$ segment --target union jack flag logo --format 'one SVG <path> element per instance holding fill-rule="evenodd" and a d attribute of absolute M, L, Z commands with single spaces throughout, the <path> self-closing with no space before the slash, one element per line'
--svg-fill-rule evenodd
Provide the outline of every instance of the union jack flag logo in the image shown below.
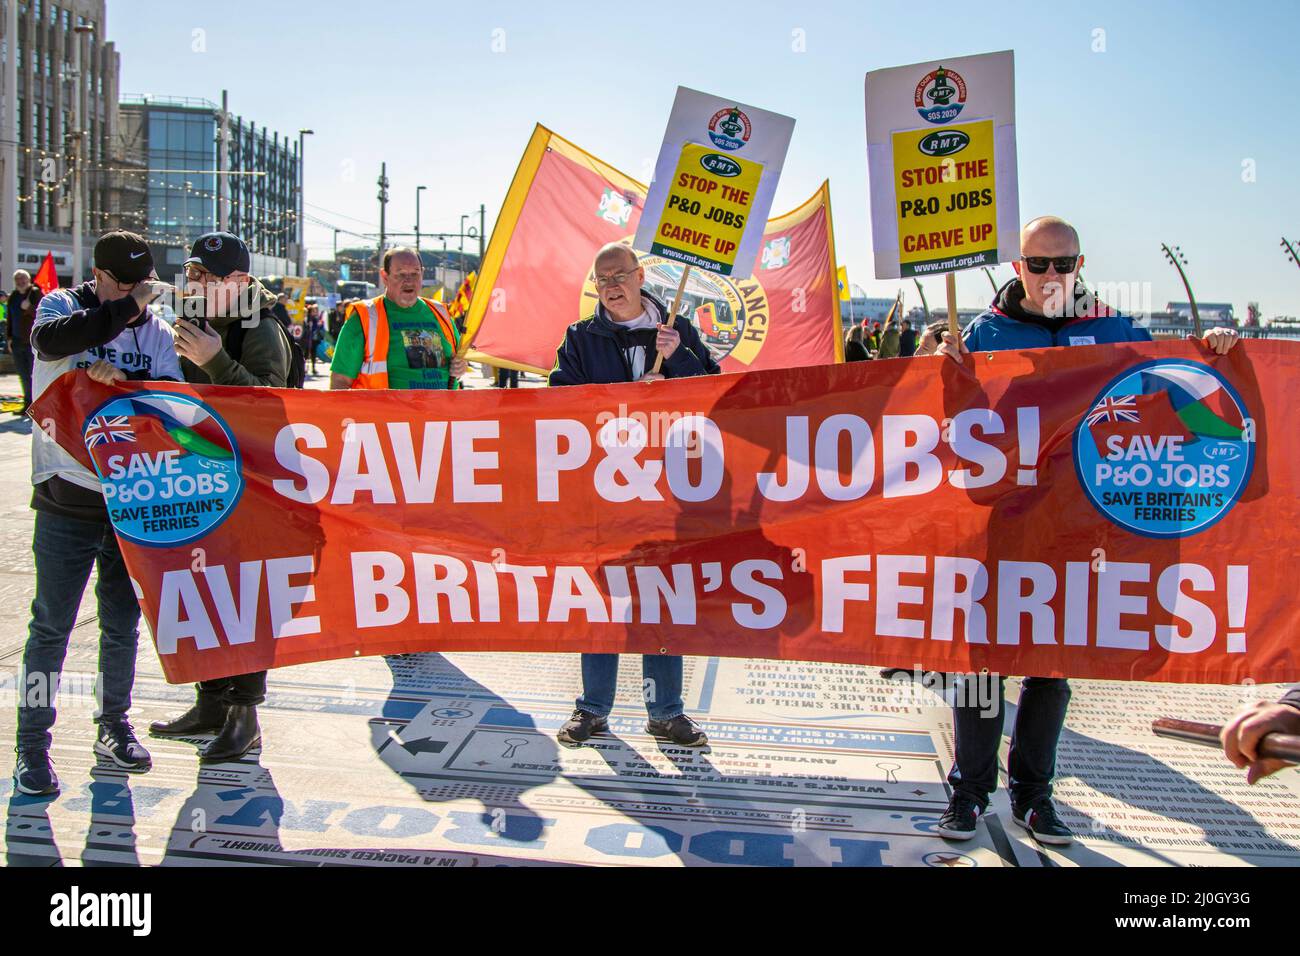
<path fill-rule="evenodd" d="M 1136 394 L 1114 397 L 1107 397 L 1094 407 L 1086 418 L 1086 425 L 1092 426 L 1100 422 L 1139 422 L 1140 418 L 1137 408 Z"/>
<path fill-rule="evenodd" d="M 92 419 L 85 433 L 85 443 L 88 449 L 103 443 L 118 442 L 133 442 L 137 440 L 129 421 L 129 416 L 100 416 Z"/>

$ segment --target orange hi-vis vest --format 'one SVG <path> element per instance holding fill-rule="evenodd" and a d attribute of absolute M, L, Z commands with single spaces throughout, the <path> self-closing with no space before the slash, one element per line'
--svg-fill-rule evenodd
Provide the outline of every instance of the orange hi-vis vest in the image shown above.
<path fill-rule="evenodd" d="M 387 358 L 390 344 L 389 327 L 384 304 L 384 295 L 371 300 L 359 301 L 352 307 L 358 317 L 364 338 L 364 348 L 362 365 L 359 373 L 350 386 L 354 389 L 389 389 L 389 383 Z M 448 341 L 452 343 L 454 353 L 459 347 L 459 336 L 456 327 L 441 304 L 432 299 L 421 297 L 422 301 L 430 308 Z"/>

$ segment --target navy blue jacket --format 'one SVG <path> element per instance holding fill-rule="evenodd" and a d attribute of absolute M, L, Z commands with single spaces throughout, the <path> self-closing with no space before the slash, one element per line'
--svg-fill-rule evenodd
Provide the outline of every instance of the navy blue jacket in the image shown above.
<path fill-rule="evenodd" d="M 1103 344 L 1152 341 L 1150 333 L 1131 319 L 1094 300 L 1079 289 L 1073 318 L 1060 323 L 1029 314 L 1019 306 L 1025 294 L 1019 278 L 1010 281 L 999 290 L 989 308 L 970 323 L 963 333 L 963 342 L 972 353 L 1057 346 Z"/>
<path fill-rule="evenodd" d="M 556 362 L 548 377 L 548 385 L 608 384 L 632 381 L 632 368 L 626 351 L 635 346 L 644 346 L 646 350 L 645 373 L 652 370 L 656 354 L 654 346 L 655 329 L 628 330 L 610 319 L 603 305 L 598 303 L 595 314 L 569 326 L 556 355 Z M 660 371 L 667 379 L 708 374 L 720 374 L 721 370 L 695 326 L 679 314 L 672 325 L 680 335 L 680 346 L 664 361 Z M 659 300 L 643 291 L 642 300 L 651 315 L 657 314 L 661 322 L 668 309 Z"/>

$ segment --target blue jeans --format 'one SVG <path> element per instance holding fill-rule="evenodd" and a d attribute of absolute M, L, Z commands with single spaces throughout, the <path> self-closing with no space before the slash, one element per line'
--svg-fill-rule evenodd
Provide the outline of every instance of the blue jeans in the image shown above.
<path fill-rule="evenodd" d="M 642 655 L 643 688 L 647 710 L 652 720 L 668 720 L 685 712 L 682 698 L 683 676 L 683 659 L 679 656 L 655 655 Z M 602 718 L 607 717 L 613 708 L 617 682 L 619 654 L 581 654 L 581 664 L 583 687 L 582 695 L 576 700 L 576 707 Z"/>
<path fill-rule="evenodd" d="M 1014 808 L 1022 808 L 1051 795 L 1057 747 L 1071 693 L 1067 679 L 1027 677 L 1023 679 L 1008 758 L 1008 787 Z M 960 685 L 973 680 L 990 681 L 989 675 L 966 675 L 958 678 L 958 705 L 953 708 L 956 758 L 947 780 L 955 792 L 967 794 L 984 808 L 997 785 L 998 757 L 1004 722 L 1004 678 L 997 678 L 996 694 L 975 694 Z M 985 717 L 977 701 L 981 698 L 993 701 L 997 710 Z"/>
<path fill-rule="evenodd" d="M 135 672 L 140 609 L 111 525 L 77 520 L 37 511 L 33 546 L 36 570 L 36 593 L 23 661 L 23 677 L 20 682 L 17 739 L 19 751 L 48 750 L 52 739 L 49 731 L 55 722 L 54 691 L 61 674 L 71 632 L 92 565 L 98 568 L 96 592 L 100 630 L 97 724 L 123 720 L 130 707 Z"/>

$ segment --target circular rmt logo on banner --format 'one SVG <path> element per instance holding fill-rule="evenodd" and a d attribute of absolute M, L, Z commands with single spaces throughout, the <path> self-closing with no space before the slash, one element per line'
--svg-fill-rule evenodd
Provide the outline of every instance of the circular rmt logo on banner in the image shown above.
<path fill-rule="evenodd" d="M 1192 535 L 1214 525 L 1234 506 L 1250 478 L 1254 460 L 1254 425 L 1240 396 L 1217 372 L 1205 365 L 1183 360 L 1161 359 L 1140 365 L 1116 378 L 1098 396 L 1075 430 L 1074 441 L 1077 477 L 1092 504 L 1108 519 L 1131 532 L 1154 538 L 1177 538 Z"/>
<path fill-rule="evenodd" d="M 709 136 L 715 146 L 722 149 L 735 150 L 742 148 L 748 141 L 752 133 L 752 126 L 746 114 L 737 107 L 730 107 L 718 111 L 711 119 L 708 126 Z"/>
<path fill-rule="evenodd" d="M 938 124 L 951 122 L 962 112 L 967 98 L 967 89 L 964 79 L 955 71 L 940 66 L 928 74 L 917 84 L 914 94 L 914 104 L 920 116 L 928 122 Z"/>
<path fill-rule="evenodd" d="M 729 357 L 745 365 L 751 365 L 766 340 L 770 313 L 766 292 L 758 281 L 753 278 L 737 281 L 698 269 L 691 271 L 678 311 L 692 321 L 716 361 Z M 671 308 L 681 276 L 682 265 L 655 255 L 637 253 L 639 263 L 645 270 L 643 290 Z M 590 316 L 599 298 L 590 272 L 584 284 L 580 312 Z"/>
<path fill-rule="evenodd" d="M 82 435 L 101 479 L 107 507 L 117 534 L 133 542 L 153 547 L 173 547 L 199 540 L 220 525 L 233 510 L 243 490 L 240 454 L 232 431 L 214 410 L 196 399 L 173 393 L 142 391 L 108 401 L 87 419 Z"/>

